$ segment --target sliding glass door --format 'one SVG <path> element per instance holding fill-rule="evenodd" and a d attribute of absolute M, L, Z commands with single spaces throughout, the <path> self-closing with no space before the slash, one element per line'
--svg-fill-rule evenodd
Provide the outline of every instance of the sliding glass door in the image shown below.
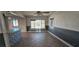
<path fill-rule="evenodd" d="M 45 20 L 34 20 L 32 21 L 31 22 L 31 29 L 36 30 L 46 29 L 45 28 Z"/>

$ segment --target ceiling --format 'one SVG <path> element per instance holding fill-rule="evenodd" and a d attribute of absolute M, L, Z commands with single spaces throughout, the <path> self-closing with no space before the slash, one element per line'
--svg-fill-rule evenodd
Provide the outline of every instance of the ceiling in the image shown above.
<path fill-rule="evenodd" d="M 31 16 L 36 16 L 36 12 L 38 11 L 11 11 L 14 13 L 18 15 Z M 42 12 L 50 12 L 48 13 L 42 13 L 44 17 L 45 16 L 49 16 L 54 12 L 56 11 L 39 11 Z"/>

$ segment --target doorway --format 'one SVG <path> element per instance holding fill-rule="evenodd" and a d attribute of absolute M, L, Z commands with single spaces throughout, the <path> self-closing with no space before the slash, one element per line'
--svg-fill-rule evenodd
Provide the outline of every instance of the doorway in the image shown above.
<path fill-rule="evenodd" d="M 31 31 L 35 31 L 40 32 L 45 30 L 45 20 L 31 20 Z"/>

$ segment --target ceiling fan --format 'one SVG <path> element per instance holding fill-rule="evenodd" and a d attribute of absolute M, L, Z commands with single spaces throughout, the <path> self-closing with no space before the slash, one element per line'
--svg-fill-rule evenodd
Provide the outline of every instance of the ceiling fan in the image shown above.
<path fill-rule="evenodd" d="M 47 11 L 41 12 L 43 11 L 37 11 L 37 13 L 47 13 L 45 14 L 49 13 L 51 13 Z"/>
<path fill-rule="evenodd" d="M 45 11 L 37 11 L 36 13 L 35 11 L 35 15 L 40 16 L 49 14 L 51 12 Z"/>

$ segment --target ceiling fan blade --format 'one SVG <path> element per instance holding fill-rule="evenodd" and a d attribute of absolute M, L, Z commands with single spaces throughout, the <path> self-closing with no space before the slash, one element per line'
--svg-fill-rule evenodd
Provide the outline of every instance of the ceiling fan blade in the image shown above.
<path fill-rule="evenodd" d="M 41 12 L 44 13 L 51 13 L 49 12 Z"/>
<path fill-rule="evenodd" d="M 37 13 L 51 13 L 47 11 L 44 12 L 38 11 L 37 11 Z"/>

